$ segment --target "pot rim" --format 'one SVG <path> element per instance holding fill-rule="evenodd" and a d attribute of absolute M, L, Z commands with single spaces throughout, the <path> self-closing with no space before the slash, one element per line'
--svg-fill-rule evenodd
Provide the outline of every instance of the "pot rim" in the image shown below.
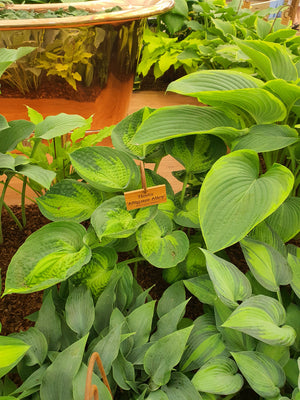
<path fill-rule="evenodd" d="M 70 6 L 90 12 L 92 14 L 81 16 L 71 16 L 59 18 L 20 19 L 12 20 L 4 19 L 0 19 L 0 30 L 9 30 L 51 28 L 74 27 L 91 25 L 112 24 L 116 24 L 128 21 L 146 18 L 166 12 L 174 6 L 176 0 L 115 0 L 111 1 L 103 0 L 90 0 L 92 1 L 81 2 L 38 4 L 7 4 L 5 9 L 36 11 L 41 12 L 49 10 L 68 9 Z M 103 11 L 118 6 L 122 8 L 118 11 L 106 12 Z"/>

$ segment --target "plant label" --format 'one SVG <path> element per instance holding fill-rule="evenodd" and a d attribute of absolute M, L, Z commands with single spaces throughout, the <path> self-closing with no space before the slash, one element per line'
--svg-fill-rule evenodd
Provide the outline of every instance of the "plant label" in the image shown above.
<path fill-rule="evenodd" d="M 164 185 L 160 185 L 143 189 L 136 190 L 124 193 L 127 209 L 127 210 L 131 210 L 149 206 L 158 204 L 163 203 L 167 201 L 166 190 L 166 186 Z"/>

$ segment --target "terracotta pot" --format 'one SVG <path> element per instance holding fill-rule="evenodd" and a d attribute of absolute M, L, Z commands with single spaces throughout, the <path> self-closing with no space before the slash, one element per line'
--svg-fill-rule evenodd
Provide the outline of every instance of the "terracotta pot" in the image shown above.
<path fill-rule="evenodd" d="M 0 112 L 7 120 L 27 118 L 26 105 L 38 110 L 44 117 L 62 112 L 81 115 L 87 117 L 94 115 L 92 128 L 97 129 L 117 123 L 126 116 L 132 90 L 136 67 L 140 52 L 142 35 L 147 17 L 167 11 L 173 6 L 175 0 L 116 0 L 108 2 L 98 0 L 75 3 L 65 3 L 8 5 L 7 9 L 24 10 L 34 10 L 40 12 L 51 10 L 74 8 L 90 11 L 89 15 L 52 18 L 9 20 L 0 20 L 0 47 L 15 48 L 22 46 L 32 46 L 36 48 L 33 52 L 21 59 L 4 73 L 1 79 Z M 117 6 L 122 9 L 108 13 L 103 11 Z"/>

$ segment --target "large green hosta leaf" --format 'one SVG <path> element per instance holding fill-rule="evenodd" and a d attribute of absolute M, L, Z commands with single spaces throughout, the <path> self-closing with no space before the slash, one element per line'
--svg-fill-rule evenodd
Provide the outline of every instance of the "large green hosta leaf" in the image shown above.
<path fill-rule="evenodd" d="M 217 294 L 216 293 L 212 282 L 208 274 L 186 280 L 184 280 L 184 284 L 189 291 L 196 297 L 201 301 L 199 302 L 206 304 L 213 305 L 217 298 Z"/>
<path fill-rule="evenodd" d="M 235 266 L 233 264 L 202 249 L 203 252 L 206 258 L 207 266 L 207 270 L 211 280 L 212 280 L 216 293 L 223 303 L 229 307 L 233 308 L 237 307 L 240 301 L 242 301 L 251 296 L 252 292 L 251 285 L 246 276 Z"/>
<path fill-rule="evenodd" d="M 42 214 L 47 218 L 53 221 L 72 221 L 80 223 L 85 220 L 89 219 L 94 210 L 100 205 L 103 200 L 103 196 L 97 191 L 89 185 L 72 179 L 66 179 L 52 186 L 49 191 L 47 191 L 45 195 L 37 198 L 37 203 Z"/>
<path fill-rule="evenodd" d="M 157 216 L 139 229 L 137 232 L 137 240 L 140 251 L 144 258 L 153 265 L 160 268 L 170 268 L 175 266 L 185 258 L 188 252 L 189 246 L 189 241 L 186 235 L 183 231 L 172 231 L 173 225 L 172 220 L 166 215 L 161 212 L 158 212 Z"/>
<path fill-rule="evenodd" d="M 259 176 L 259 162 L 258 155 L 252 150 L 239 150 L 220 158 L 213 166 L 207 175 L 200 190 L 199 203 L 199 212 L 200 224 L 207 247 L 210 251 L 214 252 L 226 247 L 242 239 L 250 230 L 267 217 L 279 207 L 287 197 L 293 187 L 294 177 L 290 170 L 280 164 L 275 164 L 263 175 Z"/>
<path fill-rule="evenodd" d="M 25 354 L 30 347 L 30 346 L 25 343 L 21 340 L 12 337 L 0 336 L 0 377 L 2 377 L 18 363 Z"/>
<path fill-rule="evenodd" d="M 198 201 L 198 197 L 196 196 L 190 199 L 184 200 L 183 205 L 182 203 L 181 207 L 176 207 L 174 214 L 174 220 L 177 224 L 185 227 L 196 228 L 200 228 L 199 216 L 198 213 L 197 209 Z"/>
<path fill-rule="evenodd" d="M 239 307 L 234 310 L 227 320 L 223 323 L 223 327 L 231 328 L 243 332 L 268 344 L 275 345 L 289 346 L 293 344 L 296 334 L 293 328 L 287 325 L 282 325 L 285 323 L 286 315 L 285 310 L 281 304 L 275 299 L 262 295 L 257 295 L 245 300 Z"/>
<path fill-rule="evenodd" d="M 297 131 L 293 129 L 286 125 L 281 125 L 271 124 L 269 125 L 266 124 L 262 125 L 255 125 L 250 128 L 248 134 L 236 140 L 233 148 L 234 150 L 245 149 L 249 149 L 253 150 L 257 152 L 265 152 L 274 151 L 286 147 L 295 143 L 299 140 Z"/>
<path fill-rule="evenodd" d="M 229 117 L 222 111 L 209 107 L 201 107 L 189 105 L 182 105 L 180 106 L 172 106 L 160 108 L 152 113 L 142 124 L 133 138 L 132 143 L 137 145 L 164 142 L 163 141 L 188 135 L 203 134 L 211 134 L 219 137 L 227 143 L 240 136 L 248 132 L 245 130 L 241 130 L 239 124 Z"/>
<path fill-rule="evenodd" d="M 161 390 L 167 394 L 167 400 L 202 400 L 202 398 L 193 385 L 187 376 L 179 372 L 174 372 L 171 374 L 171 378 L 168 384 L 163 386 Z"/>
<path fill-rule="evenodd" d="M 283 120 L 286 115 L 286 109 L 283 103 L 275 96 L 271 93 L 261 88 L 263 82 L 256 79 L 252 80 L 249 75 L 237 72 L 229 71 L 213 70 L 215 71 L 199 71 L 173 82 L 169 85 L 168 90 L 181 94 L 197 97 L 203 103 L 213 106 L 232 109 L 232 108 L 241 109 L 245 112 L 250 114 L 253 119 L 258 123 L 265 124 Z"/>
<path fill-rule="evenodd" d="M 231 353 L 236 362 L 240 370 L 254 391 L 263 397 L 274 397 L 280 394 L 280 389 L 285 383 L 285 374 L 281 366 L 276 361 L 262 353 L 251 351 L 244 351 L 246 352 Z"/>
<path fill-rule="evenodd" d="M 197 373 L 193 376 L 192 382 L 198 391 L 202 392 L 206 392 L 214 394 L 227 395 L 232 394 L 238 392 L 242 388 L 244 381 L 242 376 L 237 373 L 238 369 L 235 363 L 232 359 L 225 357 L 215 357 L 202 366 Z"/>
<path fill-rule="evenodd" d="M 290 283 L 292 279 L 292 272 L 285 257 L 272 247 L 262 242 L 248 238 L 244 238 L 240 243 L 247 263 L 253 275 L 260 284 L 268 290 L 275 292 L 279 291 L 280 285 L 286 285 Z"/>
<path fill-rule="evenodd" d="M 298 85 L 289 83 L 285 80 L 281 79 L 275 79 L 277 80 L 272 80 L 268 82 L 264 85 L 264 88 L 272 92 L 273 94 L 278 95 L 279 98 L 283 101 L 289 111 L 296 101 L 300 99 L 300 88 Z"/>
<path fill-rule="evenodd" d="M 277 232 L 284 242 L 288 241 L 298 234 L 300 231 L 300 197 L 288 197 L 281 205 L 278 209 L 267 218 L 266 222 Z"/>
<path fill-rule="evenodd" d="M 102 203 L 93 213 L 91 217 L 91 222 L 100 241 L 105 236 L 113 238 L 124 238 L 128 237 L 138 230 L 138 228 L 152 219 L 157 214 L 157 206 L 146 207 L 128 211 L 126 207 L 124 196 L 116 196 Z"/>
<path fill-rule="evenodd" d="M 258 69 L 261 74 L 268 80 L 280 78 L 289 81 L 293 81 L 297 80 L 298 76 L 297 70 L 285 46 L 279 45 L 281 44 L 263 41 L 253 40 L 239 40 L 237 43 L 241 50 L 250 57 L 252 62 Z"/>
<path fill-rule="evenodd" d="M 85 147 L 77 150 L 70 154 L 70 158 L 73 166 L 79 175 L 90 184 L 97 189 L 107 192 L 116 192 L 126 190 L 136 189 L 140 179 L 139 169 L 130 156 L 123 152 L 107 147 Z"/>
<path fill-rule="evenodd" d="M 83 243 L 83 239 L 86 232 L 85 228 L 79 224 L 71 222 L 53 222 L 43 227 L 32 234 L 18 250 L 12 259 L 7 272 L 4 294 L 15 293 L 29 293 L 44 289 L 54 285 L 66 279 L 78 271 L 82 266 L 88 262 L 91 256 L 91 250 Z"/>
<path fill-rule="evenodd" d="M 194 135 L 192 136 L 187 136 L 170 140 L 165 143 L 165 147 L 167 154 L 169 154 L 181 163 L 185 168 L 187 174 L 194 173 L 200 173 L 209 170 L 216 160 L 227 153 L 227 148 L 224 142 L 218 137 L 211 135 Z"/>
<path fill-rule="evenodd" d="M 295 255 L 296 254 L 289 253 L 288 256 L 288 261 L 290 266 L 292 270 L 293 275 L 291 283 L 291 287 L 299 299 L 300 297 L 300 258 Z"/>

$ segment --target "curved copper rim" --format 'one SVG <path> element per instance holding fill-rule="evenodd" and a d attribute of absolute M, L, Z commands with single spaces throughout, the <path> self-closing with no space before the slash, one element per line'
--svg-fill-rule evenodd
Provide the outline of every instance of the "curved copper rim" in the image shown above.
<path fill-rule="evenodd" d="M 71 6 L 91 12 L 91 15 L 57 18 L 24 19 L 18 20 L 0 20 L 0 30 L 24 29 L 45 28 L 50 28 L 66 26 L 66 27 L 92 25 L 115 23 L 126 21 L 141 19 L 160 14 L 170 10 L 174 5 L 174 0 L 134 0 L 130 2 L 129 0 L 117 0 L 111 1 L 93 0 L 84 2 L 37 4 L 6 5 L 6 9 L 23 10 L 35 10 L 39 12 L 50 10 L 67 9 Z M 116 6 L 120 6 L 122 10 L 106 13 L 102 11 L 109 9 Z"/>

